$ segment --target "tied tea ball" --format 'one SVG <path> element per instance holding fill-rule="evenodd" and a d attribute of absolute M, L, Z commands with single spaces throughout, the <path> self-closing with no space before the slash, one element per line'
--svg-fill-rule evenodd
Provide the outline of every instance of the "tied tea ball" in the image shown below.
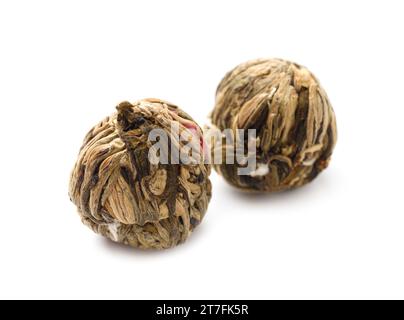
<path fill-rule="evenodd" d="M 228 129 L 235 131 L 239 129 L 256 129 L 256 141 L 248 141 L 248 135 L 244 135 L 245 151 L 248 144 L 256 144 L 256 169 L 245 175 L 239 175 L 238 169 L 246 164 L 228 164 L 224 162 L 214 165 L 215 169 L 232 185 L 242 189 L 273 192 L 296 188 L 310 182 L 323 170 L 328 166 L 337 139 L 336 122 L 334 113 L 326 93 L 312 73 L 306 68 L 295 63 L 278 59 L 258 59 L 241 64 L 226 74 L 217 88 L 215 107 L 212 114 L 212 123 L 221 130 Z M 216 152 L 234 152 L 235 148 L 224 141 Z"/>
<path fill-rule="evenodd" d="M 95 232 L 115 241 L 135 247 L 160 249 L 169 248 L 185 241 L 202 220 L 205 214 L 211 197 L 210 166 L 204 163 L 205 152 L 202 131 L 191 117 L 175 105 L 156 99 L 145 99 L 135 103 L 123 102 L 117 106 L 117 111 L 92 128 L 85 138 L 72 173 L 70 181 L 69 194 L 72 201 L 77 207 L 83 223 Z M 171 128 L 173 123 L 180 133 L 188 133 L 201 147 L 192 156 L 196 161 L 184 164 L 180 161 L 172 161 L 170 155 L 173 149 L 179 151 L 185 142 L 178 138 Z M 149 151 L 156 142 L 149 139 L 149 133 L 154 129 L 167 134 L 167 142 L 166 151 L 161 147 L 159 157 L 165 152 L 169 163 L 162 161 L 151 161 Z"/>

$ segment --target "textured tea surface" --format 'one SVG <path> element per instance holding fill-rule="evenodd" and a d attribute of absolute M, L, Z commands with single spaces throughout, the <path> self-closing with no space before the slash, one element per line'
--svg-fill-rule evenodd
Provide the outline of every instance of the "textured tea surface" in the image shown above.
<path fill-rule="evenodd" d="M 337 138 L 335 115 L 327 96 L 317 80 L 306 68 L 291 62 L 278 59 L 261 59 L 249 61 L 238 66 L 227 74 L 218 86 L 216 97 L 216 104 L 212 114 L 212 123 L 220 129 L 256 129 L 256 142 L 258 169 L 250 175 L 238 175 L 237 170 L 240 166 L 236 164 L 223 164 L 215 165 L 215 169 L 231 184 L 242 189 L 265 191 L 278 191 L 298 187 L 311 181 L 323 170 L 327 167 Z M 223 150 L 213 150 L 217 152 L 225 152 L 229 149 L 233 153 L 234 145 L 223 145 Z"/>
<path fill-rule="evenodd" d="M 133 104 L 124 101 L 117 108 L 117 112 L 96 125 L 86 136 L 71 176 L 69 192 L 71 199 L 76 205 L 83 222 L 94 231 L 115 241 L 141 248 L 168 248 L 185 241 L 193 230 L 203 219 L 211 196 L 211 184 L 209 180 L 210 166 L 203 164 L 203 152 L 201 152 L 202 161 L 196 165 L 172 164 L 153 164 L 149 162 L 148 155 L 153 142 L 148 139 L 149 133 L 154 129 L 162 129 L 169 137 L 167 154 L 173 147 L 180 151 L 182 142 L 172 134 L 170 126 L 174 122 L 178 123 L 180 132 L 188 130 L 202 138 L 201 130 L 191 117 L 174 105 L 157 99 L 146 99 Z"/>

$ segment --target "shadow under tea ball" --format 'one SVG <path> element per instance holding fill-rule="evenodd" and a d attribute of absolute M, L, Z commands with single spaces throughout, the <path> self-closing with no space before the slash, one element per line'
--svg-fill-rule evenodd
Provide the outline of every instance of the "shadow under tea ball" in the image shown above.
<path fill-rule="evenodd" d="M 217 88 L 215 108 L 212 113 L 212 124 L 222 130 L 231 128 L 234 132 L 238 129 L 256 129 L 256 140 L 257 168 L 248 175 L 238 175 L 238 169 L 244 165 L 220 163 L 213 166 L 231 185 L 242 189 L 272 192 L 295 188 L 303 185 L 311 181 L 323 170 L 328 166 L 337 138 L 336 122 L 334 113 L 326 93 L 312 73 L 306 68 L 295 63 L 279 59 L 258 59 L 241 64 L 226 74 Z M 212 152 L 234 152 L 234 145 L 222 141 L 221 145 L 213 147 Z M 247 147 L 249 142 L 246 136 L 244 142 Z"/>
<path fill-rule="evenodd" d="M 204 151 L 199 152 L 200 159 L 197 164 L 154 163 L 149 161 L 149 151 L 153 144 L 148 137 L 153 129 L 163 130 L 167 134 L 168 140 L 167 154 L 174 147 L 181 151 L 181 140 L 174 136 L 170 126 L 175 122 L 178 126 L 180 133 L 186 131 L 202 140 L 202 131 L 192 118 L 176 106 L 158 99 L 145 99 L 135 103 L 123 102 L 117 106 L 117 111 L 92 128 L 85 138 L 76 163 L 71 175 L 69 193 L 71 200 L 76 204 L 83 223 L 95 232 L 115 241 L 135 247 L 162 249 L 172 247 L 185 241 L 194 229 L 202 220 L 205 214 L 211 197 L 210 166 L 204 163 Z"/>

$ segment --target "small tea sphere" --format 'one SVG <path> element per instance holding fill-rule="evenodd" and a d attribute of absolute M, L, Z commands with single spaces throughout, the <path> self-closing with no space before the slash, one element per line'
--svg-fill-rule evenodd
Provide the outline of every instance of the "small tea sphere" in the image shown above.
<path fill-rule="evenodd" d="M 83 222 L 95 232 L 115 241 L 135 247 L 160 249 L 169 248 L 185 241 L 194 229 L 203 219 L 211 197 L 210 166 L 204 163 L 204 151 L 199 152 L 200 162 L 185 164 L 175 162 L 163 163 L 150 161 L 149 152 L 155 142 L 149 140 L 149 134 L 155 129 L 167 134 L 167 150 L 159 152 L 169 154 L 173 148 L 179 149 L 184 142 L 177 138 L 170 127 L 176 123 L 179 133 L 187 132 L 198 138 L 198 145 L 202 138 L 201 130 L 191 117 L 176 106 L 158 99 L 146 99 L 134 103 L 124 102 L 118 105 L 116 112 L 92 128 L 85 138 L 70 179 L 69 196 L 76 206 Z"/>
<path fill-rule="evenodd" d="M 215 164 L 214 168 L 231 184 L 241 189 L 274 192 L 299 187 L 311 181 L 323 170 L 328 166 L 337 138 L 335 115 L 326 94 L 315 77 L 308 69 L 295 63 L 278 59 L 258 59 L 241 64 L 226 74 L 217 89 L 215 107 L 212 114 L 212 124 L 222 130 L 229 128 L 233 130 L 242 129 L 256 129 L 256 141 L 249 141 L 245 140 L 245 144 L 252 143 L 256 144 L 256 169 L 247 175 L 238 175 L 238 169 L 244 164 Z M 230 148 L 230 153 L 234 149 L 232 145 L 224 143 L 220 146 L 224 154 Z"/>

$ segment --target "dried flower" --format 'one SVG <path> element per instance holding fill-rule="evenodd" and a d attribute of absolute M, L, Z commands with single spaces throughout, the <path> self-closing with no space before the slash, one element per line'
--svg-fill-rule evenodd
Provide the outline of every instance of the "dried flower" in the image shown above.
<path fill-rule="evenodd" d="M 256 141 L 245 140 L 244 144 L 252 143 L 256 144 L 256 170 L 247 175 L 238 175 L 238 168 L 243 165 L 221 163 L 214 166 L 217 171 L 231 184 L 242 189 L 274 192 L 293 188 L 304 185 L 314 179 L 328 165 L 337 138 L 335 115 L 326 94 L 313 74 L 304 67 L 294 63 L 278 59 L 260 59 L 247 62 L 236 67 L 226 75 L 219 85 L 216 94 L 216 104 L 212 114 L 212 123 L 221 130 L 228 128 L 233 130 L 242 129 L 256 129 Z M 221 152 L 234 152 L 233 145 L 223 143 Z"/>
<path fill-rule="evenodd" d="M 210 166 L 204 163 L 204 154 L 195 154 L 191 157 L 199 156 L 201 161 L 188 164 L 176 163 L 164 163 L 151 161 L 149 151 L 154 147 L 149 135 L 154 130 L 164 131 L 168 137 L 166 150 L 160 148 L 158 156 L 170 154 L 175 150 L 179 151 L 185 142 L 172 135 L 171 126 L 176 123 L 180 132 L 185 132 L 202 139 L 201 129 L 190 116 L 177 107 L 167 102 L 156 99 L 145 99 L 135 103 L 123 102 L 117 106 L 117 112 L 108 117 L 93 128 L 86 136 L 71 176 L 69 192 L 71 200 L 75 203 L 84 224 L 96 232 L 115 241 L 141 248 L 154 248 L 159 249 L 172 247 L 186 240 L 192 231 L 201 221 L 205 214 L 211 195 L 211 184 L 209 180 Z"/>

